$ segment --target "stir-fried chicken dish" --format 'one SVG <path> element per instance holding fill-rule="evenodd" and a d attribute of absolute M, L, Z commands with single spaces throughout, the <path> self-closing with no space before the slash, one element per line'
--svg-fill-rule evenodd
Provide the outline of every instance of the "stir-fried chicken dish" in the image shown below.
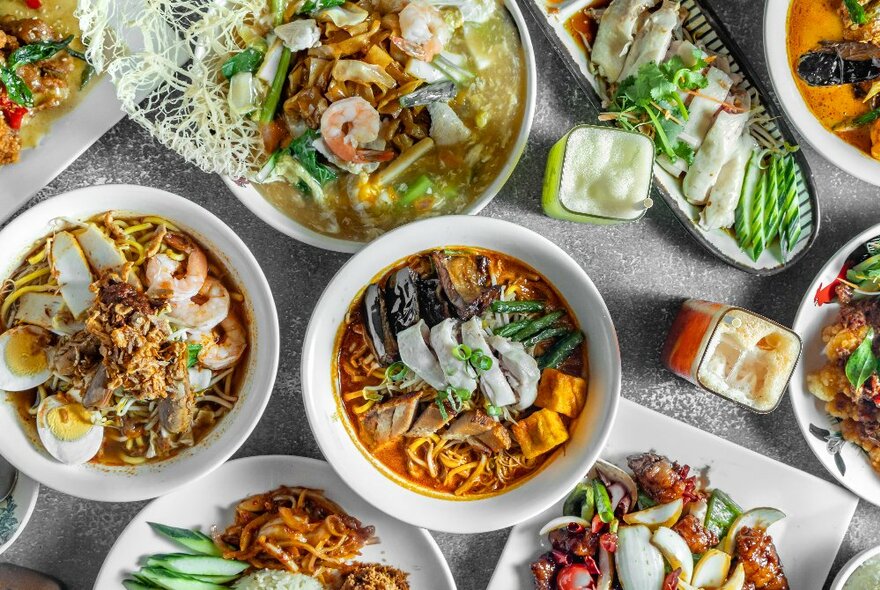
<path fill-rule="evenodd" d="M 876 159 L 880 159 L 880 62 L 880 5 L 873 0 L 794 0 L 790 9 L 788 28 L 788 43 L 789 57 L 801 93 L 809 108 L 824 126 L 855 147 Z"/>
<path fill-rule="evenodd" d="M 22 16 L 11 14 L 0 15 L 0 166 L 19 161 L 21 150 L 34 146 L 40 135 L 38 128 L 46 125 L 46 114 L 63 106 L 88 82 L 91 70 L 82 59 L 82 54 L 73 48 L 78 30 L 64 31 L 53 26 L 36 11 L 35 16 L 26 15 L 22 6 Z"/>
<path fill-rule="evenodd" d="M 72 222 L 37 243 L 16 271 L 4 282 L 0 310 L 5 331 L 0 336 L 0 384 L 28 424 L 34 424 L 45 451 L 63 463 L 77 464 L 89 461 L 110 465 L 133 464 L 164 459 L 201 441 L 236 403 L 248 338 L 242 296 L 210 253 L 169 221 L 156 217 L 116 218 L 109 212 L 84 222 Z"/>
<path fill-rule="evenodd" d="M 706 489 L 689 468 L 658 454 L 649 452 L 628 457 L 627 462 L 631 473 L 600 460 L 570 494 L 563 505 L 563 516 L 551 520 L 541 531 L 550 548 L 531 565 L 536 590 L 577 590 L 581 589 L 662 590 L 704 589 L 743 590 L 788 590 L 789 586 L 773 541 L 765 529 L 785 515 L 770 507 L 745 511 L 723 491 Z"/>
<path fill-rule="evenodd" d="M 552 285 L 526 264 L 497 252 L 460 247 L 415 254 L 385 272 L 352 303 L 337 339 L 336 379 L 352 430 L 369 454 L 404 480 L 431 491 L 470 497 L 499 492 L 537 471 L 565 442 L 587 399 L 587 369 L 583 335 L 567 305 Z"/>
<path fill-rule="evenodd" d="M 828 361 L 821 369 L 807 377 L 807 389 L 825 404 L 826 411 L 839 422 L 840 434 L 844 440 L 854 443 L 865 451 L 874 470 L 880 473 L 880 376 L 878 372 L 877 333 L 880 328 L 880 299 L 876 296 L 880 288 L 880 259 L 875 238 L 859 248 L 849 256 L 837 279 L 815 295 L 817 304 L 839 303 L 839 311 L 835 322 L 823 328 L 824 354 Z"/>

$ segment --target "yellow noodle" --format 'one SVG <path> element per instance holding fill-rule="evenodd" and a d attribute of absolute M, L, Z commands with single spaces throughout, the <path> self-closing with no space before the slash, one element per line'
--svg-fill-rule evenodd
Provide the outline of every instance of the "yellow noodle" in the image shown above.
<path fill-rule="evenodd" d="M 153 223 L 145 222 L 136 225 L 127 227 L 123 231 L 124 234 L 128 235 L 136 233 L 145 230 L 153 228 L 154 227 Z"/>
<path fill-rule="evenodd" d="M 44 276 L 50 274 L 50 270 L 47 266 L 27 274 L 21 278 L 17 279 L 13 282 L 15 288 L 18 288 L 26 284 Z"/>
<path fill-rule="evenodd" d="M 2 307 L 0 307 L 0 316 L 5 318 L 12 304 L 19 298 L 25 294 L 31 292 L 43 292 L 57 289 L 57 286 L 49 285 L 29 285 L 15 290 L 6 297 L 3 302 Z"/>

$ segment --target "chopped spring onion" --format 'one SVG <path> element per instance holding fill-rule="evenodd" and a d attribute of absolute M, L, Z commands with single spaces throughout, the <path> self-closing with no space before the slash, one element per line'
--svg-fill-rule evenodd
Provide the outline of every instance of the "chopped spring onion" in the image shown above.
<path fill-rule="evenodd" d="M 401 361 L 397 361 L 388 367 L 385 372 L 385 378 L 390 381 L 395 382 L 403 380 L 407 376 L 409 369 L 407 365 Z"/>
<path fill-rule="evenodd" d="M 498 417 L 502 415 L 502 410 L 498 406 L 492 405 L 487 405 L 486 411 L 488 415 L 494 417 Z"/>
<path fill-rule="evenodd" d="M 452 352 L 453 357 L 461 361 L 467 361 L 471 358 L 472 354 L 472 350 L 468 346 L 464 344 L 460 344 L 453 349 Z"/>
<path fill-rule="evenodd" d="M 868 21 L 867 16 L 863 7 L 857 0 L 843 0 L 843 3 L 846 8 L 853 23 L 857 25 L 865 25 Z"/>
<path fill-rule="evenodd" d="M 473 352 L 469 360 L 472 366 L 479 372 L 484 372 L 490 370 L 493 364 L 493 359 L 482 352 L 482 351 L 478 349 Z"/>

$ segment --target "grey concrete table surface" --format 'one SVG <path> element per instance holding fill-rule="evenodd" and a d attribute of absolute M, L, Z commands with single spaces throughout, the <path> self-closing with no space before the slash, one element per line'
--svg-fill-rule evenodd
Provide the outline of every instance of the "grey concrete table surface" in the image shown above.
<path fill-rule="evenodd" d="M 623 396 L 827 480 L 832 480 L 804 443 L 788 401 L 770 416 L 757 416 L 695 389 L 671 375 L 659 365 L 659 349 L 679 302 L 688 296 L 739 304 L 790 326 L 804 291 L 827 258 L 853 235 L 880 220 L 880 191 L 841 172 L 806 147 L 822 206 L 822 230 L 810 254 L 793 269 L 773 278 L 756 278 L 721 264 L 692 241 L 664 205 L 658 204 L 638 223 L 609 227 L 563 223 L 543 216 L 539 203 L 545 159 L 550 146 L 575 123 L 595 121 L 595 112 L 531 18 L 527 15 L 537 56 L 539 87 L 537 113 L 528 147 L 511 180 L 483 214 L 517 222 L 554 240 L 585 268 L 605 298 L 618 330 L 623 364 Z M 93 184 L 124 183 L 148 185 L 180 194 L 215 212 L 241 236 L 261 263 L 277 301 L 282 340 L 281 363 L 275 390 L 260 424 L 235 457 L 268 454 L 290 454 L 321 458 L 304 414 L 299 373 L 301 343 L 311 311 L 322 289 L 349 256 L 308 247 L 278 233 L 257 219 L 229 193 L 218 177 L 202 173 L 151 140 L 139 127 L 127 120 L 120 123 L 31 201 L 29 205 L 59 193 Z M 85 501 L 43 487 L 32 521 L 14 546 L 0 559 L 55 574 L 74 590 L 90 589 L 107 551 L 143 503 L 107 504 Z M 508 534 L 503 531 L 471 536 L 434 534 L 461 590 L 485 589 Z M 705 0 L 715 7 L 761 77 L 769 84 L 763 55 L 762 5 L 759 0 Z M 880 509 L 861 501 L 836 562 L 835 571 L 856 552 L 880 542 Z"/>

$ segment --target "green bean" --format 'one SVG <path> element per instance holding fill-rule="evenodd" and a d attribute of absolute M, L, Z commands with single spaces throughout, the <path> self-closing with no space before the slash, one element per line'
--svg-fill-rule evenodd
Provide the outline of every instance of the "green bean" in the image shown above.
<path fill-rule="evenodd" d="M 543 311 L 546 306 L 544 302 L 538 301 L 506 301 L 496 300 L 491 305 L 491 311 L 498 313 L 525 313 Z"/>
<path fill-rule="evenodd" d="M 514 336 L 517 332 L 526 327 L 531 321 L 526 319 L 515 322 L 510 323 L 494 331 L 494 334 L 499 336 L 506 337 L 510 337 Z"/>
<path fill-rule="evenodd" d="M 563 327 L 552 327 L 545 329 L 536 335 L 535 335 L 523 341 L 524 346 L 528 348 L 537 344 L 542 341 L 552 339 L 567 334 L 570 329 Z"/>
<path fill-rule="evenodd" d="M 563 361 L 567 359 L 577 346 L 583 342 L 584 337 L 581 331 L 571 332 L 571 333 L 553 345 L 553 347 L 538 359 L 538 365 L 540 369 L 558 367 Z"/>
<path fill-rule="evenodd" d="M 519 341 L 522 341 L 535 335 L 553 324 L 564 315 L 564 311 L 560 310 L 557 310 L 530 322 L 530 324 L 517 333 L 513 338 Z"/>

